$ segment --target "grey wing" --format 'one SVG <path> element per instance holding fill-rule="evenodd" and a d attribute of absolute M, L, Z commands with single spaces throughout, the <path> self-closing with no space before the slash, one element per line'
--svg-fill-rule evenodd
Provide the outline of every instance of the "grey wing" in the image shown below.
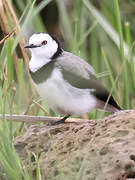
<path fill-rule="evenodd" d="M 86 62 L 80 58 L 72 54 L 73 53 L 64 52 L 62 56 L 58 58 L 57 64 L 61 70 L 64 80 L 71 84 L 73 86 L 77 88 L 84 89 L 90 89 L 94 91 L 91 91 L 95 97 L 96 97 L 100 100 L 104 101 L 105 103 L 107 100 L 109 95 L 109 91 L 104 87 L 96 77 L 96 74 L 93 68 Z M 108 103 L 112 105 L 118 109 L 120 109 L 120 108 L 114 99 L 113 96 L 111 96 L 108 102 Z"/>

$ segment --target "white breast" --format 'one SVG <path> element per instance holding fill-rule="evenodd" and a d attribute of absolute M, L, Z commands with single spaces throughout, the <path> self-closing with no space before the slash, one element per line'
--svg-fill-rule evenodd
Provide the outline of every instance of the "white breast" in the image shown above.
<path fill-rule="evenodd" d="M 40 95 L 45 101 L 46 104 L 53 110 L 57 113 L 59 114 L 66 115 L 74 115 L 78 116 L 88 112 L 95 108 L 96 106 L 96 100 L 93 95 L 90 94 L 90 90 L 88 89 L 79 89 L 72 86 L 67 82 L 63 79 L 62 74 L 59 69 L 55 69 L 49 79 L 43 83 L 37 85 L 35 84 L 37 90 Z"/>

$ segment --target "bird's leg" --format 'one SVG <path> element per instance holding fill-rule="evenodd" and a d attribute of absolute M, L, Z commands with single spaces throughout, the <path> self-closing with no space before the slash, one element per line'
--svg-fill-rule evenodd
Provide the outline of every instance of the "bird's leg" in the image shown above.
<path fill-rule="evenodd" d="M 70 115 L 66 115 L 68 116 L 65 116 L 61 119 L 55 122 L 51 123 L 48 124 L 50 125 L 57 125 L 63 123 L 65 123 L 65 121 L 69 116 L 70 118 Z"/>
<path fill-rule="evenodd" d="M 68 116 L 64 116 L 63 118 L 56 122 L 60 123 L 64 123 L 66 119 L 70 117 L 70 115 L 66 115 Z"/>

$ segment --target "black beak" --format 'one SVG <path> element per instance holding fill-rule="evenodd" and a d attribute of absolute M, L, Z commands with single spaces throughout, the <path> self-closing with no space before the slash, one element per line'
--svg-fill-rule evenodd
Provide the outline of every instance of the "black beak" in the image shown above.
<path fill-rule="evenodd" d="M 27 44 L 23 47 L 26 48 L 34 48 L 42 46 L 40 45 L 28 44 Z"/>

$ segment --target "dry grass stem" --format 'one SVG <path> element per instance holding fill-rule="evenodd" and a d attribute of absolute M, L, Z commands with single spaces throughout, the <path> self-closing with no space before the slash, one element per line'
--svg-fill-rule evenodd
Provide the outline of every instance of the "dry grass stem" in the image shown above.
<path fill-rule="evenodd" d="M 10 30 L 9 31 L 9 26 L 7 17 L 5 12 L 3 0 L 0 0 L 0 24 L 2 31 L 6 34 L 8 34 Z"/>
<path fill-rule="evenodd" d="M 15 29 L 9 33 L 0 41 L 0 45 L 4 43 L 9 37 L 15 33 Z"/>
<path fill-rule="evenodd" d="M 3 120 L 5 118 L 6 120 L 20 122 L 33 123 L 37 123 L 41 122 L 46 123 L 53 123 L 60 120 L 60 117 L 43 116 L 37 116 L 21 115 L 13 115 L 5 114 L 4 118 L 2 114 L 0 114 L 0 120 Z M 73 118 L 69 118 L 64 122 L 69 123 L 79 123 L 90 122 L 90 120 L 86 119 Z"/>
<path fill-rule="evenodd" d="M 42 110 L 45 114 L 49 115 L 49 113 L 44 107 L 34 100 L 32 102 Z"/>
<path fill-rule="evenodd" d="M 17 17 L 13 8 L 10 2 L 11 1 L 5 0 L 3 1 L 4 5 L 4 6 L 6 10 L 7 13 L 8 11 L 8 14 L 12 23 L 15 28 L 16 26 L 16 35 L 18 36 L 21 30 L 21 28 L 18 21 Z M 26 66 L 28 69 L 28 64 L 29 58 L 25 49 L 24 50 L 25 41 L 23 37 L 21 37 L 19 41 L 19 43 L 21 50 L 23 56 L 25 61 Z"/>

